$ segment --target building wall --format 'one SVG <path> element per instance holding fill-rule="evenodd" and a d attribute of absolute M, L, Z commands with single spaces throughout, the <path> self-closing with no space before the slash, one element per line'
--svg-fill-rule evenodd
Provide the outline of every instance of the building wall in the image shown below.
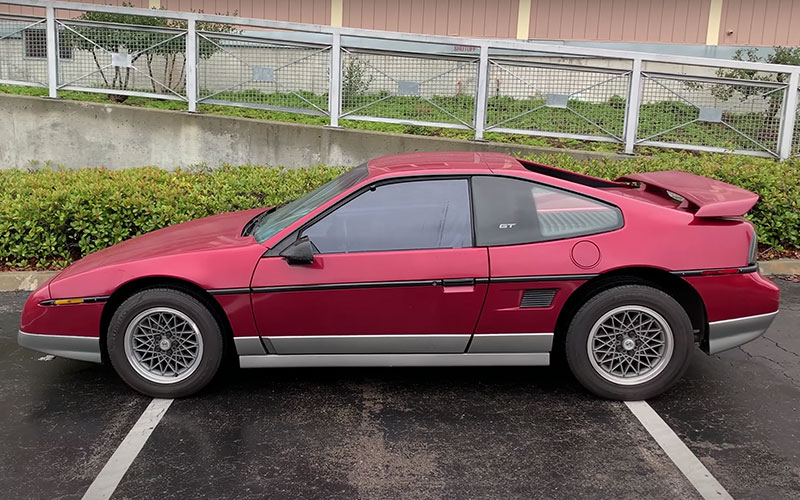
<path fill-rule="evenodd" d="M 357 28 L 470 37 L 514 38 L 517 30 L 519 0 L 343 0 L 343 26 Z"/>
<path fill-rule="evenodd" d="M 720 44 L 726 45 L 787 46 L 800 46 L 800 1 L 796 0 L 724 0 L 722 10 L 719 38 Z"/>
<path fill-rule="evenodd" d="M 706 42 L 707 27 L 711 0 L 532 0 L 531 5 L 529 38 L 534 39 L 680 43 L 702 44 Z"/>
<path fill-rule="evenodd" d="M 44 16 L 44 8 L 30 7 L 11 5 L 5 5 L 0 2 L 0 13 L 5 13 L 21 15 L 25 15 Z M 121 6 L 124 4 L 128 4 L 138 8 L 149 8 L 150 4 L 150 0 L 73 0 L 85 3 L 104 5 L 110 5 Z M 60 17 L 76 17 L 81 12 L 73 11 L 63 11 Z M 68 1 L 74 1 L 72 0 L 65 0 Z"/>
<path fill-rule="evenodd" d="M 243 17 L 316 24 L 330 24 L 331 14 L 331 0 L 161 0 L 159 5 L 168 10 L 191 11 L 201 11 L 208 14 L 237 15 Z"/>

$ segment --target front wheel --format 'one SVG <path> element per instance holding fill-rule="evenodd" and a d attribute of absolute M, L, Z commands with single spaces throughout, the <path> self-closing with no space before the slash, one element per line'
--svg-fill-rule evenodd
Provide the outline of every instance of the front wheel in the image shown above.
<path fill-rule="evenodd" d="M 200 390 L 210 382 L 218 371 L 222 357 L 223 342 L 220 328 L 212 313 L 199 301 L 186 293 L 171 289 L 151 289 L 136 293 L 123 302 L 115 312 L 110 323 L 107 338 L 107 350 L 112 366 L 124 381 L 134 389 L 149 396 L 163 398 L 174 398 L 188 396 Z"/>
<path fill-rule="evenodd" d="M 567 361 L 574 376 L 588 390 L 601 397 L 622 400 L 641 400 L 656 396 L 667 390 L 681 378 L 687 369 L 694 341 L 693 328 L 685 311 L 674 298 L 660 290 L 644 285 L 624 285 L 605 290 L 587 301 L 574 316 L 567 331 L 566 344 Z"/>

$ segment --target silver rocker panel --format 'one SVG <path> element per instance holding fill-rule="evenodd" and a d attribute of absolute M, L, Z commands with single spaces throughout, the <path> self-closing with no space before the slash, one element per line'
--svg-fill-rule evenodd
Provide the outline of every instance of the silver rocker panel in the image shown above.
<path fill-rule="evenodd" d="M 306 354 L 292 355 L 284 354 L 243 356 L 239 357 L 241 368 L 280 368 L 303 367 L 427 367 L 440 366 L 444 367 L 463 366 L 545 366 L 549 365 L 550 353 L 460 353 L 456 354 Z"/>

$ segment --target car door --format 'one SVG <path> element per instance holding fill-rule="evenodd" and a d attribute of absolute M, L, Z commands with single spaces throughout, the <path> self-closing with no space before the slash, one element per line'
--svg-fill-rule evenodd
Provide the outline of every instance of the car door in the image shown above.
<path fill-rule="evenodd" d="M 602 259 L 601 249 L 589 236 L 621 228 L 623 221 L 621 211 L 613 205 L 576 193 L 546 186 L 523 179 L 498 176 L 477 176 L 472 179 L 476 245 L 488 247 L 490 260 L 490 283 L 485 303 L 469 352 L 549 352 L 559 314 L 571 293 L 592 276 Z"/>
<path fill-rule="evenodd" d="M 305 225 L 289 238 L 308 238 L 316 248 L 312 263 L 303 265 L 292 264 L 280 256 L 268 256 L 261 259 L 254 273 L 252 303 L 258 330 L 270 352 L 281 354 L 392 353 L 464 353 L 476 325 L 486 292 L 488 277 L 488 249 L 474 247 L 468 178 L 420 178 L 371 185 Z"/>

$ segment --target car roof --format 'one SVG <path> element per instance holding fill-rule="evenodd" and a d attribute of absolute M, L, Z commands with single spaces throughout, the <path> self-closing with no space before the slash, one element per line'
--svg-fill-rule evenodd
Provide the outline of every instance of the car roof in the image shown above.
<path fill-rule="evenodd" d="M 430 152 L 426 153 L 410 153 L 386 156 L 370 160 L 367 164 L 370 177 L 398 174 L 402 175 L 411 173 L 426 174 L 446 173 L 446 171 L 471 172 L 477 171 L 485 173 L 499 170 L 520 169 L 524 170 L 523 166 L 512 156 L 500 153 L 474 152 Z"/>

